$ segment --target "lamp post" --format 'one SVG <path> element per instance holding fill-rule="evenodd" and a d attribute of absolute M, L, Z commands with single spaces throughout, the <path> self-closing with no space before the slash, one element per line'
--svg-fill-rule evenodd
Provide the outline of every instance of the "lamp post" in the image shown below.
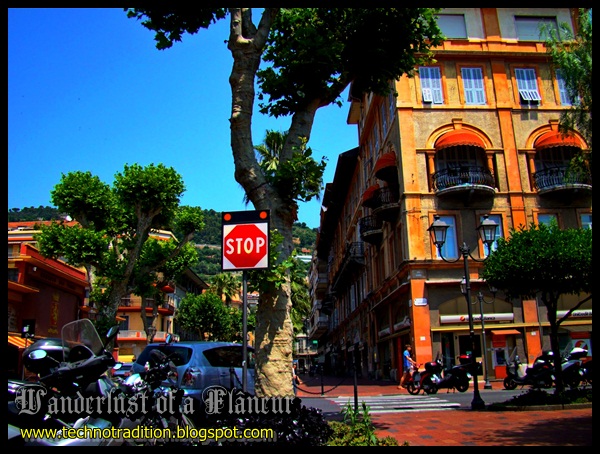
<path fill-rule="evenodd" d="M 484 389 L 492 389 L 492 386 L 489 381 L 488 362 L 486 351 L 486 345 L 487 347 L 486 338 L 484 318 L 483 304 L 493 304 L 497 290 L 494 286 L 490 286 L 490 292 L 492 293 L 493 297 L 492 301 L 486 301 L 482 292 L 480 290 L 477 295 L 477 300 L 479 303 L 482 330 L 483 342 L 483 349 L 482 353 L 484 361 Z M 461 292 L 465 295 L 466 289 L 466 280 L 463 276 L 463 280 L 461 283 Z M 470 303 L 475 305 L 475 302 Z"/>
<path fill-rule="evenodd" d="M 483 262 L 488 258 L 477 259 L 471 255 L 471 249 L 464 241 L 462 245 L 459 249 L 462 255 L 464 268 L 464 293 L 467 303 L 468 318 L 469 326 L 471 349 L 471 371 L 474 381 L 474 394 L 471 406 L 472 410 L 476 410 L 485 409 L 485 403 L 481 397 L 479 391 L 475 353 L 475 340 L 472 311 L 471 306 L 471 295 L 469 266 L 468 257 L 477 262 Z M 434 221 L 428 229 L 441 259 L 449 263 L 454 263 L 461 259 L 460 255 L 454 260 L 450 260 L 443 257 L 441 249 L 446 240 L 446 235 L 449 225 L 440 219 L 439 215 L 434 215 Z M 482 240 L 487 247 L 489 252 L 494 241 L 495 241 L 498 224 L 493 221 L 488 219 L 488 215 L 484 215 L 484 218 L 481 224 L 477 229 L 480 234 Z"/>

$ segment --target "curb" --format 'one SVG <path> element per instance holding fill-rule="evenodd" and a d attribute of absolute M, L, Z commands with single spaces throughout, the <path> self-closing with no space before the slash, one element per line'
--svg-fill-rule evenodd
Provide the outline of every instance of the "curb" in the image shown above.
<path fill-rule="evenodd" d="M 543 405 L 532 405 L 520 406 L 510 405 L 496 404 L 492 404 L 486 407 L 486 411 L 553 411 L 560 410 L 579 409 L 583 409 L 592 408 L 592 403 L 576 403 L 572 404 L 565 404 Z"/>

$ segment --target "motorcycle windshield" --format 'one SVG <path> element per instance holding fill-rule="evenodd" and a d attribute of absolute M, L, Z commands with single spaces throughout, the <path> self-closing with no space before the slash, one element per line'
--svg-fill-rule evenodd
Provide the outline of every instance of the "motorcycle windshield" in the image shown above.
<path fill-rule="evenodd" d="M 99 355 L 103 350 L 104 346 L 102 341 L 91 320 L 87 319 L 81 319 L 65 324 L 62 329 L 62 336 L 64 362 L 68 361 L 66 356 L 71 349 L 78 345 L 84 345 L 90 349 L 95 355 Z"/>

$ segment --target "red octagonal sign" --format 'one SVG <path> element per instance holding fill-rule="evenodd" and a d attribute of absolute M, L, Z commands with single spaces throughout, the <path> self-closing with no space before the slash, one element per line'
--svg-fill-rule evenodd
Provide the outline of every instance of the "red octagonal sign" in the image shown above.
<path fill-rule="evenodd" d="M 261 269 L 268 268 L 268 223 L 258 223 L 254 224 L 235 224 L 223 226 L 223 270 L 250 269 Z"/>

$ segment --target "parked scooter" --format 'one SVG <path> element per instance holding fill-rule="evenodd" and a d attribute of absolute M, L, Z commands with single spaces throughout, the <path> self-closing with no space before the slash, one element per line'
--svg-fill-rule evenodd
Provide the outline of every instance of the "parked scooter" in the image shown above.
<path fill-rule="evenodd" d="M 572 388 L 577 388 L 584 379 L 585 374 L 585 370 L 583 366 L 583 359 L 587 356 L 588 352 L 587 350 L 579 347 L 575 347 L 569 351 L 565 356 L 561 357 L 561 363 L 562 381 L 565 386 Z M 553 365 L 553 357 L 552 352 L 548 352 L 547 356 Z"/>
<path fill-rule="evenodd" d="M 30 371 L 38 375 L 38 383 L 9 381 L 8 392 L 8 445 L 13 447 L 28 446 L 96 446 L 119 445 L 121 441 L 100 436 L 105 429 L 120 428 L 134 428 L 138 424 L 115 410 L 102 407 L 111 400 L 111 392 L 117 388 L 106 372 L 117 364 L 111 353 L 104 347 L 118 334 L 118 325 L 110 329 L 104 344 L 90 319 L 80 319 L 63 326 L 60 346 L 55 340 L 51 342 L 47 340 L 37 341 L 23 352 L 23 364 Z M 91 432 L 98 428 L 95 438 Z M 41 434 L 40 429 L 47 431 Z"/>
<path fill-rule="evenodd" d="M 472 377 L 468 369 L 471 363 L 470 361 L 470 357 L 465 356 L 461 362 L 447 369 L 444 369 L 442 361 L 438 352 L 436 360 L 431 367 L 432 371 L 432 379 L 435 390 L 432 394 L 436 393 L 440 389 L 447 389 L 447 392 L 453 391 L 466 392 L 469 387 L 469 383 Z"/>
<path fill-rule="evenodd" d="M 592 358 L 585 360 L 584 358 L 582 366 L 583 372 L 583 384 L 586 385 L 592 385 Z"/>
<path fill-rule="evenodd" d="M 508 390 L 514 390 L 518 386 L 522 387 L 527 385 L 536 388 L 548 388 L 552 387 L 555 377 L 553 373 L 554 369 L 551 356 L 546 353 L 542 353 L 534 362 L 533 367 L 527 367 L 523 372 L 523 365 L 518 355 L 515 355 L 513 360 L 509 359 L 506 364 L 506 376 L 503 381 L 504 388 Z"/>

